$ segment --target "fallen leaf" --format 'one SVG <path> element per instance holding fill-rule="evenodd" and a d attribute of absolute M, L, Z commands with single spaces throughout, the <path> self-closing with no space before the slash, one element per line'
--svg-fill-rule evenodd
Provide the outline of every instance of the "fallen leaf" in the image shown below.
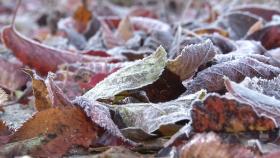
<path fill-rule="evenodd" d="M 47 89 L 47 87 L 43 78 L 42 78 L 33 71 L 29 70 L 25 70 L 25 72 L 29 74 L 32 79 L 32 84 L 33 94 L 35 98 L 35 107 L 37 111 L 40 111 L 51 108 L 52 106 L 51 101 L 49 97 L 49 93 Z"/>
<path fill-rule="evenodd" d="M 181 150 L 180 157 L 181 158 L 256 158 L 256 155 L 250 150 L 246 148 L 239 145 L 236 145 L 223 142 L 221 138 L 214 133 L 201 133 L 203 134 L 198 134 L 187 143 L 185 144 Z"/>
<path fill-rule="evenodd" d="M 250 78 L 246 77 L 241 83 L 241 84 L 250 89 L 266 95 L 269 96 L 274 97 L 279 100 L 280 100 L 280 91 L 279 93 L 280 85 L 280 76 L 278 76 L 270 80 L 259 78 L 253 77 L 255 78 Z"/>
<path fill-rule="evenodd" d="M 253 14 L 248 13 L 244 12 L 232 12 L 224 16 L 223 17 L 221 20 L 222 25 L 224 25 L 227 29 L 231 38 L 235 39 L 235 40 L 243 38 L 251 27 L 253 25 L 260 19 L 259 17 Z"/>
<path fill-rule="evenodd" d="M 253 40 L 260 41 L 265 48 L 269 50 L 270 49 L 276 48 L 280 47 L 280 35 L 279 37 L 280 33 L 280 24 L 275 24 L 277 25 L 269 25 L 245 37 L 245 38 L 249 40 Z"/>
<path fill-rule="evenodd" d="M 1 120 L 0 121 L 0 136 L 6 136 L 10 134 L 11 134 L 12 131 L 11 131 L 5 123 Z"/>
<path fill-rule="evenodd" d="M 1 57 L 0 58 L 0 67 L 1 75 L 0 82 L 0 86 L 9 90 L 14 91 L 19 89 L 25 85 L 28 79 L 27 75 L 25 75 L 22 71 L 21 73 L 21 68 L 23 68 L 23 65 L 16 61 L 10 61 Z"/>
<path fill-rule="evenodd" d="M 130 21 L 130 19 L 128 16 L 124 18 L 120 23 L 115 33 L 115 36 L 118 37 L 126 42 L 127 41 L 133 36 L 133 27 Z"/>
<path fill-rule="evenodd" d="M 150 134 L 158 130 L 161 132 L 160 127 L 165 126 L 170 127 L 177 122 L 190 120 L 190 116 L 189 111 L 191 107 L 190 106 L 191 102 L 197 98 L 199 98 L 202 92 L 198 92 L 198 93 L 183 97 L 176 100 L 167 102 L 154 104 L 152 103 L 137 103 L 121 105 L 118 106 L 114 109 L 121 118 L 123 123 L 128 127 L 133 127 L 142 129 L 146 133 Z"/>
<path fill-rule="evenodd" d="M 213 58 L 216 54 L 216 52 L 214 46 L 210 40 L 206 40 L 205 42 L 199 44 L 191 45 L 187 46 L 182 50 L 181 55 L 177 56 L 175 60 L 168 61 L 167 66 L 168 69 L 179 76 L 181 80 L 185 80 L 189 78 L 194 75 L 195 72 L 197 71 L 198 67 L 204 64 Z"/>
<path fill-rule="evenodd" d="M 154 31 L 158 31 L 167 32 L 171 29 L 169 25 L 161 21 L 155 19 L 144 17 L 132 17 L 130 18 L 131 22 L 136 30 L 142 30 L 148 33 L 150 33 Z"/>
<path fill-rule="evenodd" d="M 186 94 L 190 94 L 200 90 L 201 89 L 205 89 L 210 92 L 220 92 L 225 90 L 223 76 L 227 76 L 230 79 L 236 82 L 241 82 L 246 76 L 249 77 L 260 77 L 268 79 L 272 79 L 280 74 L 280 68 L 265 64 L 256 60 L 255 59 L 246 57 L 247 58 L 240 59 L 218 64 L 210 67 L 200 72 L 195 76 L 193 80 L 188 83 L 186 87 L 187 89 L 185 93 Z"/>
<path fill-rule="evenodd" d="M 209 94 L 201 101 L 197 101 L 192 104 L 193 107 L 191 111 L 192 121 L 192 126 L 195 132 L 201 132 L 213 131 L 222 132 L 234 132 L 257 131 L 266 131 L 273 130 L 279 126 L 275 124 L 274 120 L 269 117 L 260 114 L 255 111 L 255 108 L 250 105 L 252 104 L 247 104 L 234 99 L 228 99 L 228 98 L 213 94 Z"/>
<path fill-rule="evenodd" d="M 2 36 L 2 41 L 5 45 L 7 48 L 11 49 L 11 50 L 18 59 L 23 63 L 29 66 L 34 68 L 39 72 L 43 74 L 47 74 L 50 71 L 56 71 L 58 66 L 59 65 L 65 63 L 73 63 L 79 61 L 87 61 L 91 60 L 89 59 L 84 56 L 66 51 L 53 48 L 47 46 L 31 40 L 25 37 L 15 30 L 14 26 L 8 26 L 4 28 L 3 29 L 1 34 Z"/>
<path fill-rule="evenodd" d="M 84 97 L 88 98 L 90 101 L 94 101 L 100 98 L 106 98 L 111 97 L 123 91 L 127 90 L 131 90 L 143 87 L 156 81 L 160 76 L 163 71 L 167 61 L 166 54 L 164 48 L 160 47 L 155 51 L 155 53 L 147 57 L 142 60 L 136 61 L 130 65 L 122 68 L 110 75 L 102 81 L 100 82 L 93 88 L 84 94 Z"/>
<path fill-rule="evenodd" d="M 136 146 L 136 144 L 123 136 L 119 129 L 116 125 L 111 118 L 111 115 L 108 107 L 99 103 L 95 101 L 88 100 L 86 97 L 82 96 L 77 98 L 72 102 L 76 105 L 80 107 L 85 111 L 86 115 L 90 118 L 92 123 L 96 126 L 101 127 L 104 131 L 103 135 L 97 140 L 96 144 L 105 146 L 112 145 L 124 145 L 131 148 L 132 147 Z"/>
<path fill-rule="evenodd" d="M 263 18 L 263 19 L 267 21 L 271 21 L 273 16 L 276 15 L 280 15 L 280 11 L 276 9 L 272 8 L 274 7 L 269 7 L 258 5 L 246 5 L 244 6 L 239 7 L 232 9 L 235 11 L 250 12 L 248 13 L 254 14 L 258 16 Z"/>
<path fill-rule="evenodd" d="M 84 147 L 89 147 L 93 141 L 98 138 L 97 133 L 97 128 L 88 120 L 86 115 L 80 108 L 76 107 L 67 107 L 63 108 L 51 108 L 41 111 L 37 113 L 30 119 L 21 126 L 11 137 L 10 142 L 15 142 L 33 138 L 35 137 L 39 137 L 42 135 L 51 136 L 52 139 L 40 145 L 40 147 L 30 151 L 32 152 L 28 153 L 35 156 L 42 156 L 59 157 L 63 155 L 74 145 L 80 145 Z"/>
<path fill-rule="evenodd" d="M 92 14 L 91 11 L 88 10 L 87 6 L 86 1 L 84 1 L 85 3 L 77 8 L 74 13 L 73 16 L 74 21 L 75 19 L 75 25 L 77 29 L 77 31 L 81 33 L 85 32 L 87 27 L 89 23 L 92 18 Z"/>
<path fill-rule="evenodd" d="M 231 81 L 229 79 L 225 79 L 225 84 L 227 89 L 230 94 L 237 98 L 245 103 L 252 105 L 252 106 L 259 115 L 263 115 L 272 119 L 275 123 L 278 128 L 280 121 L 280 120 L 278 112 L 280 109 L 280 101 L 274 98 L 263 94 L 256 91 L 251 90 L 241 85 Z"/>

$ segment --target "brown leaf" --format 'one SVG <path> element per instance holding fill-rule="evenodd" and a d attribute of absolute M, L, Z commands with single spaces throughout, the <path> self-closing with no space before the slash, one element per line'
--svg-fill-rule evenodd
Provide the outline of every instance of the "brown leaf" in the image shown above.
<path fill-rule="evenodd" d="M 167 63 L 167 68 L 172 72 L 179 76 L 181 80 L 184 80 L 190 78 L 197 71 L 198 67 L 204 64 L 210 60 L 215 56 L 216 52 L 214 46 L 210 40 L 206 40 L 205 42 L 198 44 L 191 45 L 187 46 L 182 50 L 181 55 L 177 56 L 176 59 L 172 60 Z"/>
<path fill-rule="evenodd" d="M 89 59 L 84 56 L 66 51 L 53 48 L 47 46 L 31 40 L 25 37 L 15 30 L 14 26 L 8 26 L 2 29 L 2 41 L 5 45 L 7 48 L 11 49 L 15 56 L 23 63 L 31 67 L 33 67 L 39 72 L 43 74 L 47 74 L 48 71 L 56 71 L 58 66 L 59 65 L 65 63 L 73 63 L 79 61 L 88 61 Z"/>
<path fill-rule="evenodd" d="M 133 27 L 130 21 L 130 19 L 128 16 L 123 19 L 122 20 L 119 25 L 115 33 L 115 36 L 120 38 L 121 39 L 125 41 L 129 40 L 133 35 Z"/>
<path fill-rule="evenodd" d="M 269 117 L 264 116 L 257 113 L 254 108 L 250 104 L 242 103 L 237 100 L 219 96 L 219 95 L 210 94 L 202 101 L 197 101 L 192 104 L 193 108 L 191 111 L 192 121 L 192 126 L 195 131 L 199 132 L 210 131 L 236 132 L 253 131 L 266 131 L 275 129 L 277 126 L 274 121 L 274 120 Z"/>
<path fill-rule="evenodd" d="M 0 81 L 0 86 L 12 91 L 14 91 L 20 88 L 25 85 L 28 79 L 27 75 L 22 72 L 21 73 L 21 68 L 23 68 L 23 65 L 17 61 L 13 61 L 5 59 L 2 57 L 0 57 L 0 70 L 1 74 Z"/>
<path fill-rule="evenodd" d="M 229 79 L 225 79 L 225 83 L 226 87 L 230 94 L 242 101 L 253 106 L 253 107 L 258 114 L 264 115 L 271 118 L 275 121 L 276 125 L 279 126 L 280 122 L 280 117 L 279 113 L 280 109 L 280 101 L 276 99 L 273 97 L 268 96 L 253 90 L 251 90 L 241 85 L 231 81 Z"/>
<path fill-rule="evenodd" d="M 73 15 L 73 19 L 75 20 L 75 23 L 77 31 L 81 33 L 85 32 L 87 27 L 89 23 L 92 18 L 92 14 L 91 11 L 89 11 L 86 5 L 88 5 L 84 3 L 84 4 L 78 7 L 75 11 Z"/>
<path fill-rule="evenodd" d="M 58 86 L 54 83 L 53 79 L 55 75 L 51 73 L 49 73 L 46 80 L 45 81 L 46 86 L 48 90 L 48 96 L 50 99 L 51 103 L 53 107 L 63 107 L 72 106 L 72 104 L 69 99 Z"/>
<path fill-rule="evenodd" d="M 223 76 L 227 76 L 230 79 L 236 82 L 239 82 L 243 80 L 246 76 L 251 77 L 260 77 L 268 79 L 272 79 L 280 74 L 280 68 L 265 64 L 256 60 L 255 59 L 246 57 L 247 58 L 244 58 L 227 62 L 218 64 L 208 68 L 198 73 L 196 77 L 191 81 L 188 84 L 186 88 L 187 88 L 185 94 L 190 94 L 200 90 L 201 89 L 205 89 L 210 92 L 220 92 L 225 90 L 225 87 L 223 83 Z"/>
<path fill-rule="evenodd" d="M 89 147 L 93 141 L 97 139 L 97 128 L 90 123 L 87 117 L 81 109 L 76 107 L 67 107 L 65 108 L 51 108 L 41 111 L 37 113 L 29 120 L 22 125 L 11 137 L 10 142 L 15 142 L 23 140 L 41 136 L 42 135 L 46 135 L 52 138 L 48 141 L 44 143 L 38 148 L 33 149 L 29 154 L 38 157 L 38 156 L 51 157 L 59 157 L 63 155 L 74 145 L 80 145 L 84 147 Z"/>
<path fill-rule="evenodd" d="M 201 134 L 198 134 L 191 140 L 185 145 L 183 147 L 181 151 L 180 158 L 256 158 L 256 155 L 250 150 L 238 145 L 228 144 L 229 143 L 224 143 L 220 137 L 213 133 L 205 133 Z"/>
<path fill-rule="evenodd" d="M 34 72 L 36 71 L 26 70 L 25 70 L 30 76 L 32 79 L 32 84 L 33 94 L 35 98 L 35 107 L 37 111 L 41 111 L 52 107 L 51 101 L 50 100 L 48 91 L 46 86 L 45 83 L 44 79 L 43 79 Z"/>
<path fill-rule="evenodd" d="M 1 120 L 0 121 L 0 136 L 6 136 L 10 134 L 11 134 L 12 131 L 7 127 L 9 126 L 6 126 L 4 122 Z M 0 142 L 1 144 L 1 139 Z"/>

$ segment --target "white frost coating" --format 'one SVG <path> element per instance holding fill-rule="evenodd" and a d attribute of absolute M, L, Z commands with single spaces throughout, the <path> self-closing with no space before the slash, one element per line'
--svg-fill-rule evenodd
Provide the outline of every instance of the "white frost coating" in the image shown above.
<path fill-rule="evenodd" d="M 167 62 L 166 52 L 164 48 L 161 46 L 157 48 L 156 52 L 142 60 L 137 61 L 131 65 L 124 67 L 120 69 L 116 72 L 112 74 L 99 83 L 93 88 L 82 96 L 86 98 L 91 101 L 95 101 L 97 99 L 102 98 L 106 98 L 111 97 L 117 94 L 126 90 L 131 90 L 143 87 L 152 83 L 159 79 L 159 78 L 162 73 Z"/>

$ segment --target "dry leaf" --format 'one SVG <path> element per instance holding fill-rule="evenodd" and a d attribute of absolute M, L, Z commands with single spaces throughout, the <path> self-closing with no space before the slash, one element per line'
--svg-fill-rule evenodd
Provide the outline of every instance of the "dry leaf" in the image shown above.
<path fill-rule="evenodd" d="M 204 133 L 202 134 L 198 134 L 191 140 L 185 145 L 183 147 L 181 150 L 180 158 L 256 158 L 256 155 L 250 150 L 238 145 L 228 144 L 223 142 L 220 137 L 213 133 Z"/>
<path fill-rule="evenodd" d="M 102 81 L 100 82 L 93 88 L 83 95 L 91 101 L 97 100 L 95 99 L 112 97 L 117 94 L 123 91 L 136 89 L 150 84 L 154 82 L 159 78 L 163 71 L 167 61 L 166 53 L 163 47 L 159 47 L 155 52 L 155 53 L 147 57 L 142 60 L 136 61 L 130 65 L 122 68 L 110 75 Z"/>
<path fill-rule="evenodd" d="M 204 101 L 197 101 L 192 104 L 193 108 L 191 111 L 192 121 L 192 126 L 195 132 L 201 132 L 211 131 L 228 132 L 235 132 L 256 131 L 267 131 L 272 130 L 278 127 L 275 123 L 274 120 L 269 117 L 258 114 L 253 107 L 249 104 L 243 103 L 237 100 L 231 99 L 217 95 L 210 94 L 205 97 Z"/>
<path fill-rule="evenodd" d="M 39 72 L 43 74 L 47 74 L 49 70 L 50 71 L 56 71 L 58 66 L 59 65 L 65 63 L 73 63 L 79 61 L 89 61 L 90 59 L 85 57 L 78 54 L 72 53 L 67 51 L 55 49 L 31 40 L 25 37 L 18 32 L 17 32 L 13 26 L 8 26 L 2 29 L 2 41 L 5 45 L 7 48 L 11 49 L 11 50 L 18 59 L 23 63 L 29 66 L 34 68 Z"/>
<path fill-rule="evenodd" d="M 246 58 L 231 61 L 223 63 L 218 64 L 208 68 L 198 73 L 196 77 L 191 81 L 190 81 L 186 87 L 187 89 L 185 94 L 190 94 L 200 90 L 201 89 L 205 89 L 210 92 L 220 92 L 225 90 L 225 87 L 223 83 L 223 76 L 227 76 L 230 79 L 236 82 L 241 82 L 246 76 L 251 77 L 260 77 L 268 79 L 272 79 L 280 74 L 280 68 L 265 64 L 256 60 L 255 59 L 246 57 Z"/>
<path fill-rule="evenodd" d="M 87 117 L 81 109 L 76 107 L 67 107 L 65 108 L 51 108 L 41 111 L 37 113 L 30 119 L 21 126 L 11 137 L 10 142 L 15 142 L 33 138 L 36 137 L 40 137 L 41 135 L 45 135 L 51 137 L 50 141 L 45 142 L 38 148 L 33 149 L 29 154 L 36 156 L 42 156 L 59 157 L 65 154 L 72 146 L 76 145 L 80 145 L 84 147 L 89 147 L 93 141 L 98 138 L 97 133 L 97 128 L 89 121 Z"/>
<path fill-rule="evenodd" d="M 124 18 L 120 23 L 115 33 L 115 36 L 118 37 L 126 42 L 127 41 L 133 36 L 133 27 L 130 21 L 130 19 L 128 16 Z"/>
<path fill-rule="evenodd" d="M 191 45 L 187 46 L 182 50 L 181 55 L 177 56 L 176 59 L 172 60 L 167 63 L 167 68 L 172 72 L 179 76 L 181 80 L 185 80 L 189 78 L 194 75 L 195 72 L 197 71 L 198 67 L 204 64 L 213 58 L 216 54 L 216 52 L 214 46 L 210 40 L 206 40 L 205 42 L 199 44 Z"/>
<path fill-rule="evenodd" d="M 279 126 L 280 122 L 280 117 L 279 113 L 280 109 L 280 100 L 278 100 L 273 97 L 268 96 L 263 94 L 256 91 L 251 90 L 241 85 L 231 81 L 230 80 L 226 78 L 225 81 L 225 83 L 226 87 L 230 94 L 237 98 L 243 102 L 244 102 L 251 105 L 259 115 L 263 115 L 272 119 L 273 119 L 277 127 Z"/>

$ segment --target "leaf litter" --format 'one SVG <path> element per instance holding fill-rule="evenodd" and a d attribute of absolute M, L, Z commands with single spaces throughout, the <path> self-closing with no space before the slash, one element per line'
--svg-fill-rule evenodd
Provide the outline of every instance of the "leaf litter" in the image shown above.
<path fill-rule="evenodd" d="M 8 1 L 0 2 L 0 16 L 1 38 L 0 63 L 1 67 L 0 84 L 0 157 L 11 157 L 28 155 L 34 157 L 76 157 L 80 156 L 99 157 L 130 157 L 219 158 L 268 158 L 280 156 L 279 130 L 280 116 L 280 91 L 279 82 L 280 66 L 279 57 L 280 51 L 279 26 L 280 4 L 275 1 L 264 1 L 255 6 L 255 0 L 237 3 L 226 0 L 204 1 L 184 1 L 170 0 L 163 2 L 152 0 L 144 1 L 132 0 L 124 1 L 120 0 L 92 1 L 87 0 L 53 1 L 18 0 L 18 4 Z M 13 22 L 3 21 L 4 18 Z"/>

